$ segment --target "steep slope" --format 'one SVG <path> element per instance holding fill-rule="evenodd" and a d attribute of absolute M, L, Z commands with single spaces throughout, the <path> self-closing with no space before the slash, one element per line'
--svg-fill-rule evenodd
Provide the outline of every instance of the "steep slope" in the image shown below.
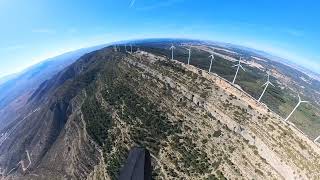
<path fill-rule="evenodd" d="M 1 171 L 7 178 L 24 179 L 116 179 L 130 148 L 134 146 L 143 146 L 150 150 L 153 158 L 154 171 L 153 175 L 155 179 L 234 179 L 238 178 L 251 179 L 316 179 L 319 174 L 320 153 L 319 148 L 295 129 L 282 122 L 280 117 L 274 114 L 263 105 L 258 103 L 245 93 L 218 76 L 190 66 L 142 51 L 131 54 L 120 52 L 113 52 L 110 47 L 85 55 L 72 65 L 45 83 L 32 95 L 24 112 L 25 116 L 1 132 L 0 144 L 0 163 Z M 28 153 L 31 158 L 31 165 L 25 172 L 21 167 L 28 164 Z"/>
<path fill-rule="evenodd" d="M 65 150 L 70 153 L 76 150 L 70 148 L 68 143 L 64 143 L 65 146 L 59 147 L 57 139 L 61 140 L 61 136 L 67 141 L 62 134 L 66 133 L 66 127 L 71 126 L 74 120 L 77 126 L 81 127 L 81 122 L 77 112 L 81 104 L 81 97 L 76 96 L 94 80 L 92 76 L 99 72 L 99 66 L 89 65 L 100 58 L 91 61 L 92 54 L 86 55 L 75 64 L 72 65 L 55 76 L 52 79 L 41 84 L 37 91 L 29 98 L 28 103 L 20 117 L 8 127 L 3 130 L 0 142 L 0 155 L 0 163 L 7 174 L 12 170 L 14 171 L 21 165 L 18 163 L 22 161 L 27 163 L 29 161 L 21 160 L 26 158 L 26 151 L 30 152 L 32 163 L 30 168 L 37 167 L 45 177 L 55 177 L 59 179 L 68 173 L 61 172 L 61 168 L 65 170 L 67 165 L 71 165 L 67 157 L 62 157 L 60 162 L 55 155 L 54 162 L 60 165 L 50 166 L 50 152 L 64 155 L 59 152 Z M 74 141 L 78 140 L 74 148 L 79 149 L 85 148 L 85 154 L 91 155 L 90 149 L 80 143 L 79 141 L 88 141 L 86 137 L 80 136 L 75 128 L 69 128 L 77 134 L 67 131 L 71 135 L 65 138 L 73 138 L 69 141 Z M 66 164 L 62 165 L 63 160 Z M 79 129 L 83 131 L 84 127 Z M 75 162 L 78 165 L 80 161 Z M 77 177 L 82 176 L 78 174 Z M 90 162 L 88 160 L 86 164 Z"/>
<path fill-rule="evenodd" d="M 149 54 L 139 54 L 134 57 L 127 58 L 125 62 L 120 62 L 113 71 L 107 70 L 110 74 L 106 75 L 107 79 L 103 81 L 107 84 L 105 90 L 101 92 L 104 102 L 99 106 L 100 93 L 92 97 L 91 101 L 98 101 L 89 105 L 91 112 L 101 106 L 111 110 L 113 118 L 108 122 L 115 123 L 110 131 L 110 125 L 104 126 L 99 123 L 92 130 L 105 127 L 102 132 L 109 132 L 109 134 L 92 134 L 98 140 L 108 138 L 103 144 L 107 149 L 105 153 L 108 174 L 116 180 L 119 168 L 125 157 L 123 153 L 129 148 L 128 144 L 147 146 L 162 165 L 156 167 L 156 174 L 166 179 L 170 177 L 180 177 L 184 179 L 202 179 L 215 176 L 221 178 L 225 177 L 232 179 L 243 177 L 247 179 L 275 178 L 280 179 L 281 177 L 289 179 L 298 178 L 317 178 L 319 149 L 305 137 L 295 130 L 290 128 L 282 123 L 279 117 L 273 114 L 265 107 L 257 103 L 244 93 L 217 76 L 212 76 L 198 69 L 165 60 Z M 90 120 L 95 119 L 90 116 L 84 119 Z M 102 119 L 98 117 L 96 122 Z"/>
<path fill-rule="evenodd" d="M 5 127 L 17 118 L 21 112 L 28 99 L 41 83 L 51 78 L 56 74 L 74 62 L 80 57 L 85 54 L 101 48 L 103 47 L 101 46 L 86 48 L 66 53 L 56 57 L 48 59 L 27 69 L 20 73 L 11 76 L 8 80 L 0 83 L 0 130 Z"/>

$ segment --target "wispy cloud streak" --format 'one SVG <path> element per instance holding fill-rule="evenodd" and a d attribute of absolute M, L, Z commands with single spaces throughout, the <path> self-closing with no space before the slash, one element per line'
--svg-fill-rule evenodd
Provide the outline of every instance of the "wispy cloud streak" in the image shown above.
<path fill-rule="evenodd" d="M 136 0 L 131 0 L 129 7 L 132 8 L 134 5 Z"/>
<path fill-rule="evenodd" d="M 151 5 L 147 5 L 138 9 L 139 10 L 150 10 L 162 7 L 166 7 L 171 6 L 177 3 L 185 1 L 186 0 L 162 0 L 157 3 L 155 3 Z"/>

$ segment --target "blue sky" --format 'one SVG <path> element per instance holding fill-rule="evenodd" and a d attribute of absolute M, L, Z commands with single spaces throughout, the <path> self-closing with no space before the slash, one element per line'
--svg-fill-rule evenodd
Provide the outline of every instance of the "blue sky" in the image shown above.
<path fill-rule="evenodd" d="M 307 0 L 303 1 L 277 0 L 236 0 L 230 1 L 212 0 L 91 0 L 0 0 L 0 77 L 4 75 L 19 71 L 42 60 L 68 51 L 90 46 L 121 40 L 148 38 L 175 37 L 222 41 L 246 46 L 272 53 L 320 73 L 320 52 L 319 48 L 320 32 L 320 2 Z"/>

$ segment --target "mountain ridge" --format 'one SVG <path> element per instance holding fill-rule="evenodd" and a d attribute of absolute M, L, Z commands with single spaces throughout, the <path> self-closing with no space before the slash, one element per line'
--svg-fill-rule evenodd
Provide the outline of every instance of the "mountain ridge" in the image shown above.
<path fill-rule="evenodd" d="M 157 179 L 172 179 L 176 178 L 195 179 L 225 178 L 230 179 L 240 178 L 249 179 L 255 178 L 296 179 L 316 179 L 320 154 L 320 148 L 294 126 L 283 122 L 283 118 L 269 110 L 267 106 L 256 101 L 252 95 L 252 90 L 242 83 L 244 77 L 250 80 L 264 76 L 255 68 L 248 68 L 247 77 L 240 73 L 236 86 L 229 82 L 230 76 L 220 72 L 229 73 L 232 61 L 221 59 L 222 49 L 216 50 L 216 62 L 213 68 L 214 73 L 207 73 L 208 64 L 206 60 L 213 47 L 204 45 L 200 42 L 193 42 L 193 58 L 190 65 L 184 64 L 185 54 L 184 49 L 190 42 L 179 43 L 175 53 L 175 60 L 168 60 L 171 52 L 167 47 L 171 45 L 166 42 L 146 42 L 133 46 L 133 53 L 126 52 L 124 46 L 118 45 L 117 50 L 111 46 L 83 55 L 75 62 L 44 82 L 27 98 L 26 105 L 17 119 L 0 131 L 0 169 L 4 178 L 21 179 L 117 179 L 130 147 L 145 147 L 152 153 L 153 177 Z M 24 170 L 21 165 L 27 165 L 29 154 L 32 163 Z M 221 71 L 218 62 L 224 67 Z M 274 85 L 279 86 L 280 82 Z"/>
<path fill-rule="evenodd" d="M 69 178 L 86 179 L 92 177 L 104 179 L 116 179 L 130 147 L 141 146 L 148 148 L 154 157 L 158 158 L 158 163 L 153 162 L 154 170 L 153 176 L 157 179 L 182 177 L 187 179 L 212 178 L 259 178 L 272 177 L 277 178 L 292 177 L 315 178 L 318 167 L 311 164 L 317 164 L 320 155 L 319 148 L 299 132 L 282 122 L 280 117 L 270 112 L 264 107 L 218 76 L 195 67 L 186 65 L 146 51 L 139 51 L 129 55 L 120 45 L 122 52 L 116 52 L 110 47 L 84 55 L 73 64 L 42 84 L 29 100 L 28 111 L 34 112 L 19 124 L 14 124 L 6 132 L 9 136 L 0 136 L 0 167 L 5 169 L 6 176 L 18 179 L 45 179 L 49 177 L 54 179 Z M 28 149 L 33 163 L 25 173 L 15 164 L 22 160 L 27 163 L 26 154 L 22 153 Z M 285 143 L 286 147 L 278 145 Z M 293 149 L 287 153 L 287 148 Z M 303 166 L 299 165 L 303 161 Z"/>
<path fill-rule="evenodd" d="M 24 106 L 31 95 L 38 87 L 43 82 L 51 78 L 57 73 L 77 60 L 81 56 L 86 53 L 91 52 L 104 46 L 104 45 L 81 49 L 70 52 L 51 58 L 32 66 L 15 75 L 4 83 L 0 84 L 0 117 L 1 115 L 0 124 L 1 124 L 0 129 L 4 127 L 16 119 Z"/>

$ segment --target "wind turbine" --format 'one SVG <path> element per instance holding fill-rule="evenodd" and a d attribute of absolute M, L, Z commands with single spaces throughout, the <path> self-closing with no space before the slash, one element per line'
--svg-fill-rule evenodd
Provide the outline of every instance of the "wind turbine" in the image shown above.
<path fill-rule="evenodd" d="M 258 100 L 259 103 L 262 98 L 268 86 L 271 85 L 274 87 L 274 86 L 270 81 L 270 75 L 271 74 L 267 73 L 267 82 L 261 86 L 265 86 L 265 87 L 261 95 Z"/>
<path fill-rule="evenodd" d="M 285 122 L 288 121 L 288 120 L 295 111 L 300 105 L 302 103 L 308 103 L 308 101 L 302 101 L 299 94 L 298 93 L 299 101 L 298 103 L 293 110 L 288 116 L 285 120 Z"/>
<path fill-rule="evenodd" d="M 172 56 L 171 60 L 173 60 L 174 55 L 173 52 L 174 54 L 174 49 L 176 49 L 176 47 L 172 44 L 170 48 L 172 51 Z"/>
<path fill-rule="evenodd" d="M 133 53 L 132 48 L 132 44 L 130 44 L 131 51 L 131 55 Z"/>
<path fill-rule="evenodd" d="M 2 177 L 5 176 L 5 171 L 7 170 L 0 168 L 0 174 Z M 0 179 L 2 180 L 2 178 Z"/>
<path fill-rule="evenodd" d="M 242 67 L 241 63 L 242 57 L 240 57 L 238 64 L 237 64 L 232 67 L 237 67 L 237 70 L 233 80 L 232 84 L 234 84 L 238 73 L 239 72 L 239 68 L 240 68 L 244 71 L 246 70 Z"/>
<path fill-rule="evenodd" d="M 21 165 L 23 172 L 25 172 L 30 166 L 32 162 L 31 163 L 31 159 L 28 151 L 26 151 L 29 163 L 27 166 L 28 167 L 25 167 L 24 162 L 23 160 L 19 161 L 16 166 L 19 166 L 17 167 L 15 167 L 10 170 L 7 174 L 8 175 L 14 170 L 16 169 Z"/>
<path fill-rule="evenodd" d="M 191 47 L 189 48 L 187 48 L 189 54 L 188 59 L 188 65 L 190 65 L 191 51 Z"/>
<path fill-rule="evenodd" d="M 320 136 L 318 136 L 314 141 L 315 144 L 320 138 Z"/>
<path fill-rule="evenodd" d="M 26 151 L 29 163 L 27 166 L 28 167 L 25 167 L 23 162 L 21 163 L 23 171 L 25 172 L 30 166 L 32 162 L 31 163 L 31 159 L 28 151 Z"/>
<path fill-rule="evenodd" d="M 208 57 L 210 58 L 211 56 L 211 58 L 210 66 L 208 71 L 210 74 L 211 70 L 213 61 L 215 59 L 213 54 L 212 54 Z"/>

